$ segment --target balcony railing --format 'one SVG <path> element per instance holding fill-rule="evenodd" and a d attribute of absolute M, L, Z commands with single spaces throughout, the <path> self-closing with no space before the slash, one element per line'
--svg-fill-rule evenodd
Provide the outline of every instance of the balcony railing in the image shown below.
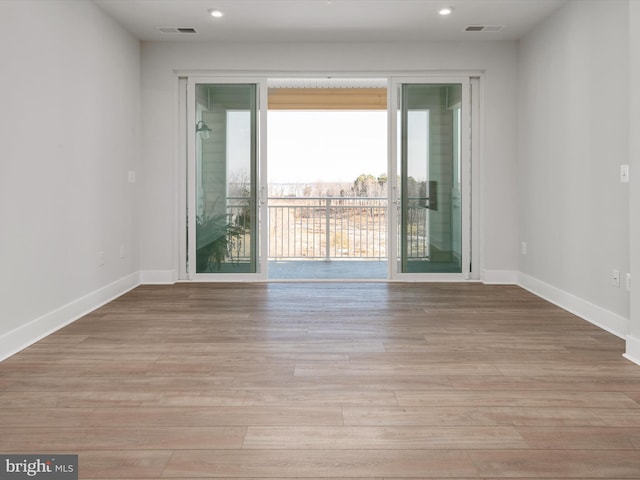
<path fill-rule="evenodd" d="M 387 198 L 373 197 L 294 197 L 290 198 L 270 197 L 268 202 L 269 222 L 269 260 L 292 260 L 296 259 L 321 260 L 387 260 L 387 219 L 388 211 Z M 406 253 L 408 258 L 428 258 L 429 253 L 428 238 L 428 208 L 415 204 L 409 206 L 407 214 L 407 232 Z M 242 200 L 229 198 L 228 212 L 236 222 L 247 222 L 246 205 Z M 249 241 L 246 237 L 242 242 L 235 242 L 233 256 L 237 259 L 249 258 Z M 249 232 L 249 224 L 244 226 Z"/>
<path fill-rule="evenodd" d="M 308 198 L 273 198 L 269 200 L 269 216 L 270 234 L 269 257 L 276 260 L 287 259 L 355 259 L 380 260 L 386 258 L 387 204 L 386 198 L 320 197 Z"/>

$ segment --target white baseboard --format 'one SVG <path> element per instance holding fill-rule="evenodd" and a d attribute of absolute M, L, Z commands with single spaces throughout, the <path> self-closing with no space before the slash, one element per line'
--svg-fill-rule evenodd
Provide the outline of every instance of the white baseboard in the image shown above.
<path fill-rule="evenodd" d="M 486 284 L 494 284 L 501 285 L 499 284 L 516 285 L 518 282 L 518 272 L 509 270 L 483 270 L 481 278 L 482 282 Z"/>
<path fill-rule="evenodd" d="M 177 272 L 174 270 L 144 270 L 140 272 L 140 284 L 173 284 L 177 282 L 178 278 Z"/>
<path fill-rule="evenodd" d="M 629 360 L 639 365 L 640 365 L 640 339 L 635 337 L 629 334 L 626 338 L 626 351 L 623 356 Z"/>
<path fill-rule="evenodd" d="M 0 362 L 65 326 L 129 291 L 139 285 L 139 273 L 135 272 L 56 309 L 19 327 L 0 336 Z"/>
<path fill-rule="evenodd" d="M 625 339 L 629 330 L 629 320 L 622 316 L 598 306 L 590 302 L 572 294 L 564 291 L 535 278 L 519 272 L 518 277 L 518 284 L 523 288 L 548 301 L 621 338 Z"/>

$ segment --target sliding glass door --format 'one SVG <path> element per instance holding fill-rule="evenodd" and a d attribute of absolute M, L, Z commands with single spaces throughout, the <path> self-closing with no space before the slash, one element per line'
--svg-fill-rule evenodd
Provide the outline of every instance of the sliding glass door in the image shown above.
<path fill-rule="evenodd" d="M 439 80 L 435 83 L 418 79 L 395 81 L 394 88 L 396 111 L 390 114 L 395 121 L 395 155 L 394 222 L 396 245 L 392 275 L 401 278 L 467 278 L 470 270 L 470 209 L 469 116 L 468 79 Z"/>
<path fill-rule="evenodd" d="M 189 132 L 188 243 L 189 247 L 188 268 L 190 278 L 207 279 L 227 279 L 258 278 L 267 274 L 262 264 L 260 228 L 263 202 L 260 195 L 262 188 L 260 135 L 261 111 L 260 99 L 261 87 L 260 82 L 217 80 L 191 78 L 188 85 L 189 97 Z"/>
<path fill-rule="evenodd" d="M 387 227 L 385 242 L 389 280 L 460 280 L 477 277 L 477 260 L 471 258 L 471 83 L 468 77 L 391 77 L 388 107 L 389 152 Z M 244 77 L 188 77 L 187 83 L 186 142 L 188 163 L 187 188 L 187 257 L 185 278 L 199 280 L 244 281 L 266 280 L 269 254 L 266 159 L 267 79 Z"/>

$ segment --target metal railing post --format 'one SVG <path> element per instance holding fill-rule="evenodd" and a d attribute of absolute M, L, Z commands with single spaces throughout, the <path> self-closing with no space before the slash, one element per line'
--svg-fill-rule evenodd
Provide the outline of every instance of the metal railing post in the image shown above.
<path fill-rule="evenodd" d="M 326 197 L 326 205 L 325 209 L 326 213 L 325 218 L 326 216 L 325 225 L 325 242 L 326 246 L 325 251 L 325 261 L 331 261 L 330 244 L 331 235 L 330 230 L 330 219 L 331 199 Z"/>

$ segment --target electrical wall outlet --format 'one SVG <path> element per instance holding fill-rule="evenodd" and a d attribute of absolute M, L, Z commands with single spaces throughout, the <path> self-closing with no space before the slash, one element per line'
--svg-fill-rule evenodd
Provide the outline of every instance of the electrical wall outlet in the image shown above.
<path fill-rule="evenodd" d="M 624 164 L 620 166 L 620 182 L 623 183 L 629 183 L 629 165 L 625 164 Z"/>
<path fill-rule="evenodd" d="M 631 273 L 627 273 L 626 276 L 625 281 L 626 279 L 626 289 L 627 291 L 631 291 Z"/>
<path fill-rule="evenodd" d="M 612 278 L 611 276 L 612 284 L 612 285 L 616 287 L 620 287 L 620 271 L 616 269 L 614 269 L 612 273 Z"/>
<path fill-rule="evenodd" d="M 104 251 L 100 251 L 99 254 L 99 266 L 104 266 L 105 260 L 105 253 Z"/>
<path fill-rule="evenodd" d="M 521 244 L 521 253 L 522 255 L 526 255 L 527 253 L 527 243 L 523 241 Z"/>
<path fill-rule="evenodd" d="M 136 171 L 132 170 L 128 171 L 128 182 L 132 184 L 135 183 L 136 183 L 137 178 L 136 177 Z"/>

